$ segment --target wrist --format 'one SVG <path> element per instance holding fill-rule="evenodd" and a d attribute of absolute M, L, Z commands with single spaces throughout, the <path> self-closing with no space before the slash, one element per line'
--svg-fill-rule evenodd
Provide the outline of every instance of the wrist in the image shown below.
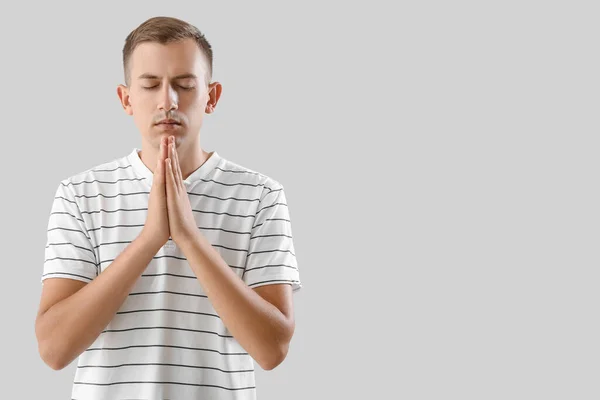
<path fill-rule="evenodd" d="M 165 243 L 161 243 L 161 241 L 157 240 L 157 236 L 153 235 L 146 231 L 142 230 L 138 236 L 137 239 L 144 245 L 157 252 Z"/>
<path fill-rule="evenodd" d="M 184 235 L 182 235 L 182 238 L 173 239 L 181 249 L 185 252 L 185 250 L 189 248 L 194 246 L 198 241 L 199 237 L 199 230 L 195 229 L 197 230 L 195 230 Z"/>

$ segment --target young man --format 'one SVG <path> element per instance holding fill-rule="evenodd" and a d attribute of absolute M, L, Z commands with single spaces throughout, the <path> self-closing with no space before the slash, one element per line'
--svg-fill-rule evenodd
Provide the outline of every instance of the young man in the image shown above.
<path fill-rule="evenodd" d="M 125 83 L 116 89 L 125 112 L 133 117 L 142 138 L 141 149 L 135 148 L 128 154 L 62 180 L 57 188 L 49 219 L 42 281 L 43 287 L 35 328 L 41 358 L 53 369 L 60 370 L 79 357 L 71 397 L 75 399 L 255 399 L 254 359 L 266 371 L 277 367 L 286 356 L 295 327 L 292 294 L 301 288 L 292 238 L 291 221 L 282 184 L 271 178 L 229 161 L 214 151 L 208 152 L 201 148 L 199 134 L 204 115 L 214 112 L 222 90 L 220 83 L 212 81 L 212 47 L 195 27 L 179 19 L 163 17 L 148 19 L 127 37 L 123 51 Z"/>

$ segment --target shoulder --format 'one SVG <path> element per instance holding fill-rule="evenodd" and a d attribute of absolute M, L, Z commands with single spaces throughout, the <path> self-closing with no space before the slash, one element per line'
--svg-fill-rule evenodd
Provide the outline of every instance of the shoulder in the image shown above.
<path fill-rule="evenodd" d="M 221 161 L 216 168 L 218 173 L 222 174 L 224 176 L 229 180 L 251 184 L 261 189 L 261 192 L 267 192 L 278 189 L 283 189 L 282 183 L 276 179 L 274 177 L 246 166 L 221 157 Z"/>
<path fill-rule="evenodd" d="M 70 191 L 75 194 L 85 193 L 85 188 L 91 185 L 97 185 L 103 182 L 116 180 L 128 176 L 132 175 L 132 167 L 126 156 L 122 156 L 102 163 L 91 166 L 87 169 L 76 172 L 73 174 L 62 178 L 59 183 L 59 187 L 67 188 Z"/>

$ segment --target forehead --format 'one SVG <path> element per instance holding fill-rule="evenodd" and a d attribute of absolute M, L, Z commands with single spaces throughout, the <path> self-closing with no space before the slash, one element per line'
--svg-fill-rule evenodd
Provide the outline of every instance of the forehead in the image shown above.
<path fill-rule="evenodd" d="M 193 39 L 185 39 L 185 40 L 163 44 L 156 42 L 144 42 L 137 45 L 131 55 L 130 62 L 130 66 L 133 76 L 137 76 L 140 73 L 152 73 L 161 76 L 165 74 L 169 75 L 184 72 L 194 72 L 198 76 L 203 75 L 207 70 L 207 65 L 205 58 L 197 44 Z"/>

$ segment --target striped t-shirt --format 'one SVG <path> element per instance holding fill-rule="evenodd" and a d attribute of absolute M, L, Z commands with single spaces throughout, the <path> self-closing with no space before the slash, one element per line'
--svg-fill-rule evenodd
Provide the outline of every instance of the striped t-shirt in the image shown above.
<path fill-rule="evenodd" d="M 181 250 L 170 239 L 153 258 L 112 320 L 93 343 L 79 356 L 72 389 L 72 398 L 81 400 L 110 399 L 256 399 L 254 361 L 231 334 L 215 311 Z M 293 244 L 289 209 L 282 185 L 272 178 L 229 161 L 215 152 L 184 181 L 197 227 L 231 268 L 250 287 L 279 283 L 291 284 L 294 292 L 302 288 Z M 137 147 L 127 155 L 62 180 L 57 188 L 49 217 L 42 282 L 48 278 L 66 278 L 89 282 L 102 273 L 128 244 L 138 236 L 145 223 L 153 173 L 140 159 Z"/>

